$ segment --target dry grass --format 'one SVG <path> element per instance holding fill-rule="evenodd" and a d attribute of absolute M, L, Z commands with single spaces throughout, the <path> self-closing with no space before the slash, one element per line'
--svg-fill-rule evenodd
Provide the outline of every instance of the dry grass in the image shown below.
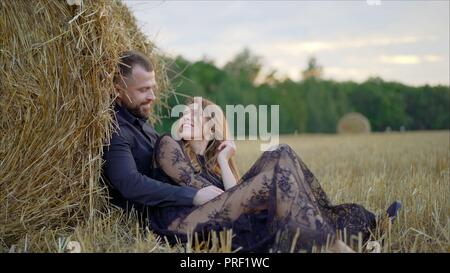
<path fill-rule="evenodd" d="M 404 204 L 398 220 L 389 233 L 383 236 L 389 240 L 383 246 L 383 252 L 450 252 L 450 131 L 438 132 L 376 133 L 364 135 L 303 135 L 282 137 L 281 142 L 291 145 L 318 178 L 331 200 L 336 204 L 353 202 L 361 204 L 372 211 L 382 213 L 393 200 L 399 200 Z M 240 143 L 237 158 L 238 164 L 242 170 L 247 170 L 260 152 L 257 143 Z"/>
<path fill-rule="evenodd" d="M 283 136 L 280 141 L 291 145 L 315 174 L 330 197 L 335 203 L 356 202 L 375 212 L 381 213 L 393 200 L 400 200 L 404 206 L 395 224 L 384 234 L 379 234 L 375 239 L 385 238 L 381 252 L 450 252 L 450 186 L 449 182 L 450 170 L 449 162 L 450 142 L 450 131 L 435 132 L 379 133 L 373 133 L 365 136 L 313 135 Z M 70 232 L 56 231 L 30 234 L 15 243 L 13 251 L 43 251 L 60 252 L 65 250 L 64 244 L 71 240 L 79 241 L 84 252 L 182 252 L 186 250 L 180 245 L 171 247 L 165 243 L 164 239 L 158 238 L 151 233 L 146 233 L 139 228 L 135 217 L 126 217 L 119 211 L 113 211 L 108 214 L 98 215 L 91 221 L 83 222 Z M 247 170 L 260 154 L 258 142 L 239 142 L 237 160 L 241 170 Z M 216 236 L 212 249 L 208 249 L 194 242 L 194 247 L 185 249 L 190 252 L 230 252 L 229 241 L 229 233 Z M 10 251 L 11 247 L 3 246 L 3 251 Z M 355 246 L 355 249 L 365 251 L 364 247 Z"/>

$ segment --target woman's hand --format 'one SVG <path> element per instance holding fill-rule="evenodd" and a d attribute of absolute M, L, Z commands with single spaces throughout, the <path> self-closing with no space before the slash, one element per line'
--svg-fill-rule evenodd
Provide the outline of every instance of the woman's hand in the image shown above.
<path fill-rule="evenodd" d="M 228 162 L 231 157 L 234 156 L 234 155 L 236 151 L 236 146 L 233 140 L 225 140 L 218 146 L 218 150 L 220 151 L 218 155 L 218 160 L 221 161 Z"/>

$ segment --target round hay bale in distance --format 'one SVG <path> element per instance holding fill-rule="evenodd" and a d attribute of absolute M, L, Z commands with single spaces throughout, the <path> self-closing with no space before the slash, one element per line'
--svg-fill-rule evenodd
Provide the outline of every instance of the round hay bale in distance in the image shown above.
<path fill-rule="evenodd" d="M 348 113 L 339 119 L 337 126 L 337 133 L 340 134 L 353 134 L 370 133 L 371 131 L 371 126 L 369 120 L 363 115 L 359 113 L 355 112 L 350 112 L 352 113 Z"/>

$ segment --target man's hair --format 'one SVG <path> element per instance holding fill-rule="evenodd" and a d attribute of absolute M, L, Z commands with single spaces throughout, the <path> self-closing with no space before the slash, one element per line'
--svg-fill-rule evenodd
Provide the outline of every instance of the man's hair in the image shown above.
<path fill-rule="evenodd" d="M 128 78 L 132 74 L 132 70 L 135 65 L 139 65 L 143 67 L 146 71 L 151 72 L 154 70 L 153 66 L 149 59 L 142 53 L 137 51 L 125 51 L 120 54 L 118 66 L 118 72 L 114 78 L 114 82 L 120 82 L 118 81 L 121 77 Z"/>

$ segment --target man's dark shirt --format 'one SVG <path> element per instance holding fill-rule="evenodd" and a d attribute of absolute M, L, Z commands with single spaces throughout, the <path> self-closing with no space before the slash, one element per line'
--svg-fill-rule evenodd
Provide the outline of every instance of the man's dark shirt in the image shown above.
<path fill-rule="evenodd" d="M 151 178 L 154 145 L 158 137 L 157 133 L 147 120 L 135 117 L 127 109 L 116 104 L 115 109 L 116 116 L 119 127 L 116 133 L 113 134 L 109 146 L 105 146 L 104 151 L 104 157 L 105 163 L 102 170 L 102 175 L 108 186 L 112 203 L 126 209 L 130 209 L 132 204 L 136 209 L 140 210 L 147 206 L 188 206 L 193 205 L 193 199 L 197 189 L 191 187 L 170 185 Z"/>

